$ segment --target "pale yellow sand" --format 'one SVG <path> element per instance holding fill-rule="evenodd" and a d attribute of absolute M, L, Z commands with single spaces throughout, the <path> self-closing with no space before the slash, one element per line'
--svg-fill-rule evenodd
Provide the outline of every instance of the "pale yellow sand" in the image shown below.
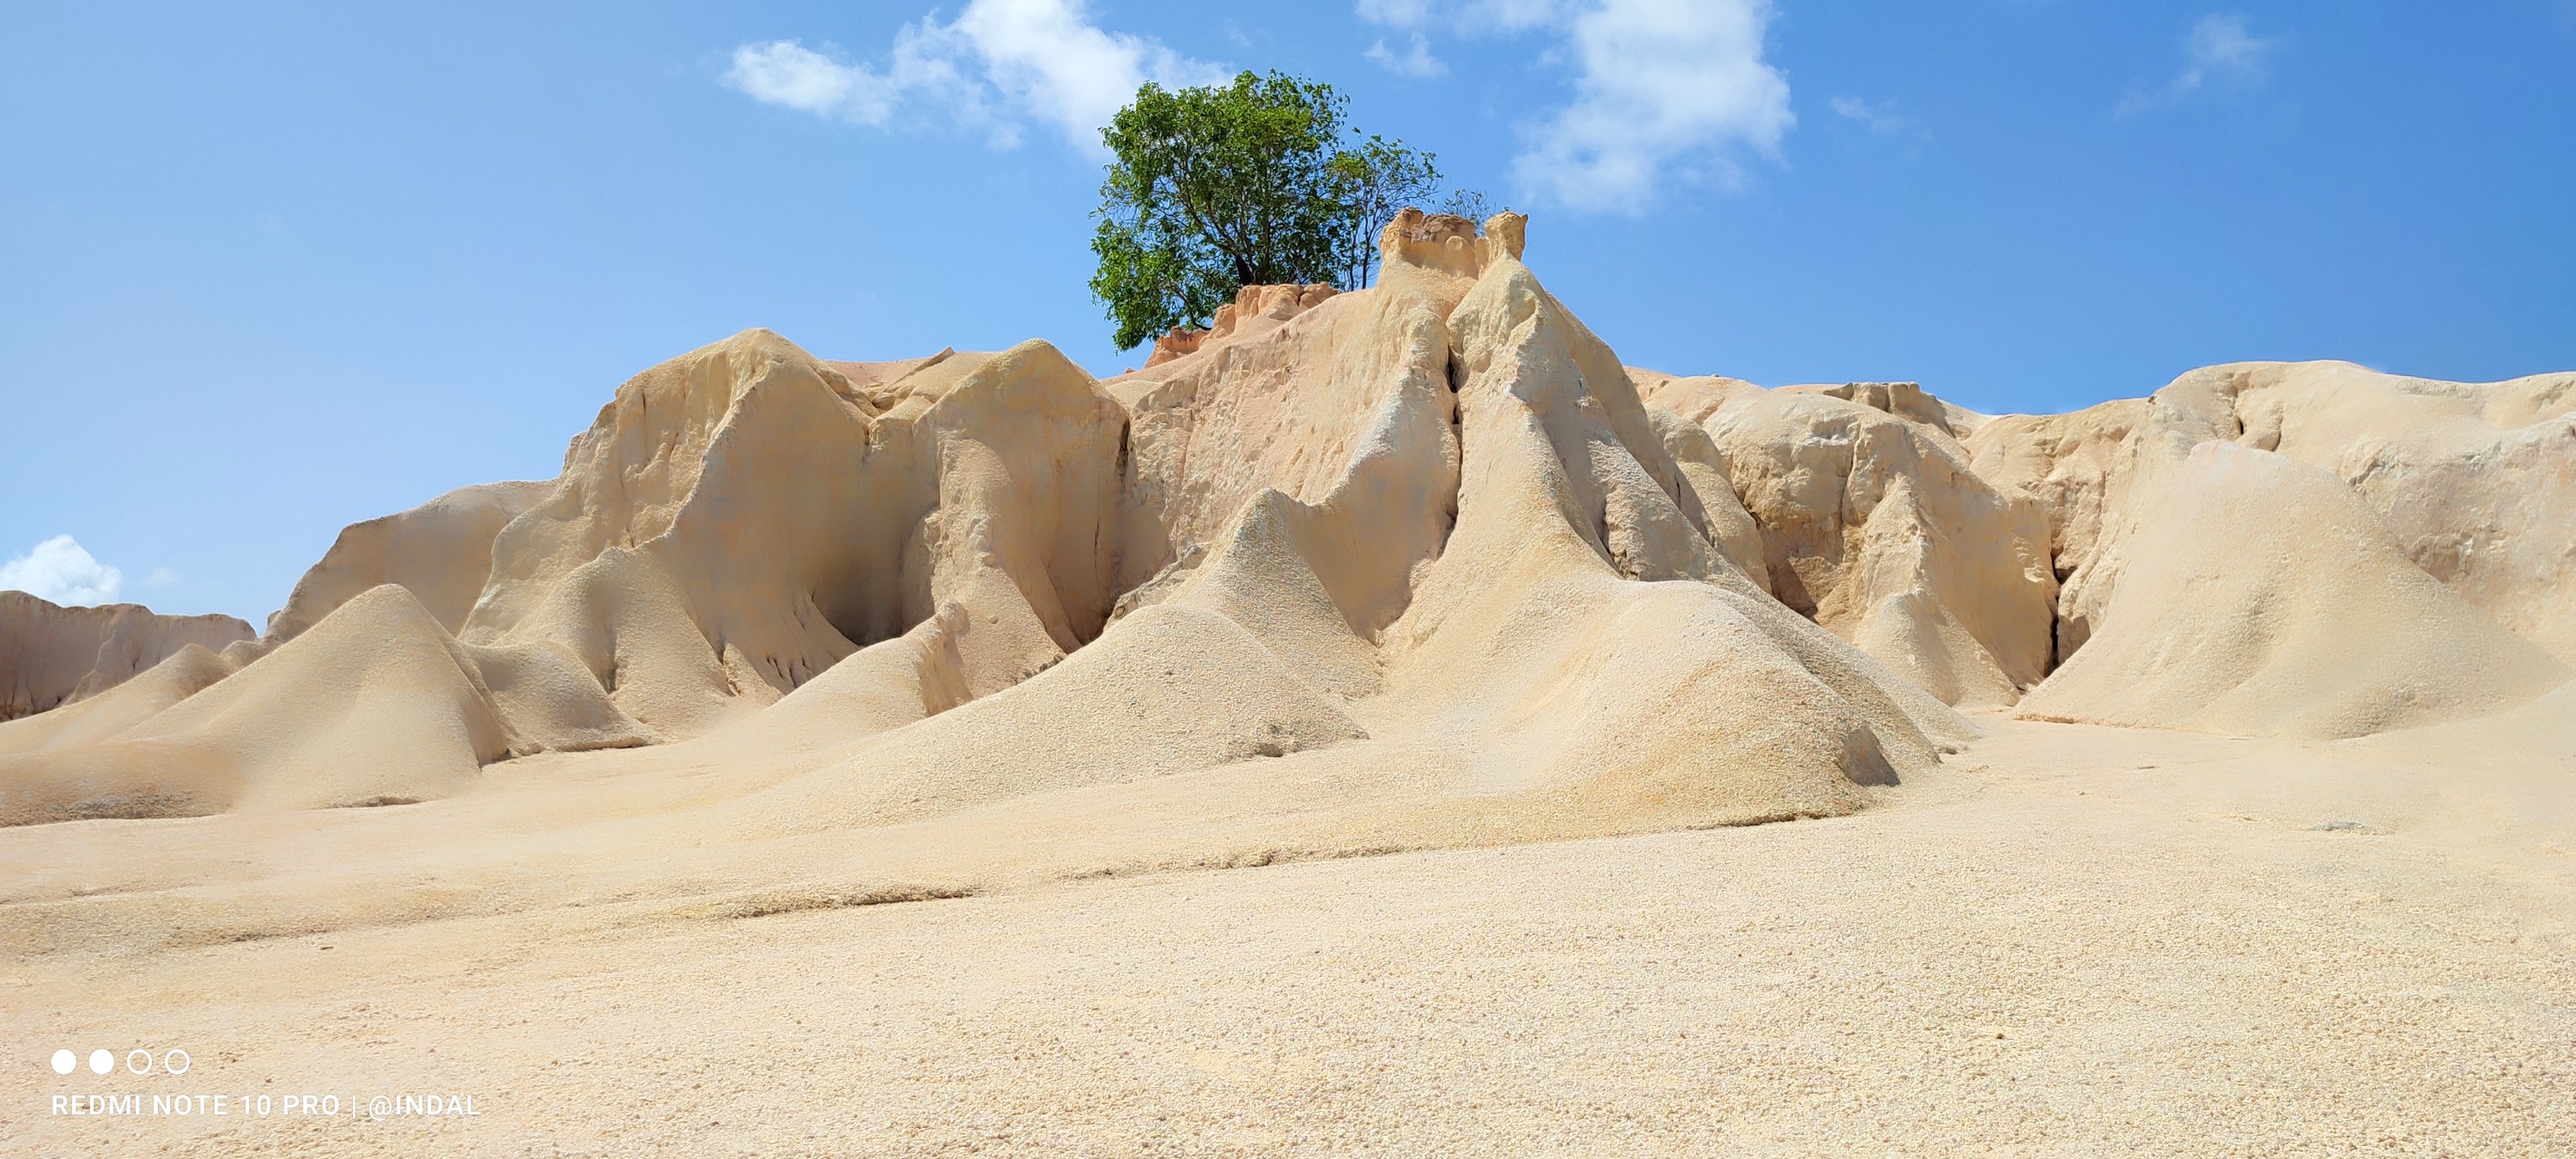
<path fill-rule="evenodd" d="M 1780 387 L 1633 372 L 1534 276 L 1519 214 L 1476 223 L 1406 210 L 1381 235 L 1385 277 L 1368 291 L 1247 286 L 1207 335 L 1169 335 L 1147 369 L 1099 383 L 1044 342 L 890 363 L 829 362 L 757 329 L 668 360 L 620 386 L 549 482 L 470 487 L 343 533 L 260 638 L 187 639 L 166 617 L 58 609 L 1 626 L 1 721 L 0 1154 L 1098 1154 L 2576 1154 L 2576 554 L 2576 374 L 2458 385 L 2326 363 L 2222 365 L 2075 415 L 1983 417 L 1898 382 Z M 55 1050 L 162 1063 L 188 1054 L 187 1075 L 56 1073 Z"/>
<path fill-rule="evenodd" d="M 222 615 L 167 616 L 134 604 L 64 607 L 22 591 L 0 590 L 0 724 L 92 698 L 159 664 L 193 644 L 211 651 L 254 638 L 248 623 Z"/>
<path fill-rule="evenodd" d="M 653 924 L 558 937 L 537 914 L 158 952 L 13 959 L 0 989 L 9 1060 L 0 1150 L 12 1154 L 1532 1154 L 2566 1154 L 2576 1149 L 2576 743 L 2546 701 L 2476 753 L 2441 732 L 2312 745 L 1987 719 L 1997 733 L 1852 817 L 1744 828 L 1040 885 L 954 900 Z M 53 1093 L 338 1093 L 338 1119 L 52 1117 Z M 188 1076 L 53 1076 L 44 1060 L 58 1046 L 190 1050 Z M 346 1110 L 375 1093 L 475 1095 L 479 1117 L 374 1121 Z M 0 832 L 0 857 L 20 857 L 47 830 L 235 824 L 229 819 L 88 823 Z M 320 827 L 360 813 L 293 814 Z"/>

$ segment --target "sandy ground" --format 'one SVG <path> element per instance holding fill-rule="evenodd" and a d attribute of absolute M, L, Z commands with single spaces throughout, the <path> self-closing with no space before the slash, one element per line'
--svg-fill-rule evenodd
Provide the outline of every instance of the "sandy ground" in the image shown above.
<path fill-rule="evenodd" d="M 154 953 L 17 957 L 0 966 L 0 1151 L 9 1154 L 1395 1154 L 2576 1154 L 2576 752 L 2443 752 L 2374 742 L 2328 746 L 1988 720 L 1993 736 L 1846 819 L 1032 886 L 975 897 L 534 936 L 524 916 L 448 921 Z M 190 1052 L 186 1076 L 52 1072 L 60 1048 Z M 373 1118 L 368 1101 L 407 1094 L 472 1097 L 476 1116 Z M 55 1115 L 53 1097 L 138 1094 L 136 1116 Z M 154 1115 L 151 1097 L 226 1094 L 228 1115 Z M 285 1098 L 336 1096 L 337 1116 L 287 1114 Z"/>

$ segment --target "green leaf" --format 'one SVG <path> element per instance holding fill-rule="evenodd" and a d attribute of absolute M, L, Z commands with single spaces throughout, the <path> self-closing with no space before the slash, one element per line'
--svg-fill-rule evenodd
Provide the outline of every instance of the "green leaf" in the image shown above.
<path fill-rule="evenodd" d="M 1093 248 L 1099 263 L 1089 288 L 1104 305 L 1120 348 L 1131 347 L 1175 326 L 1204 327 L 1243 285 L 1327 282 L 1349 290 L 1366 285 L 1376 262 L 1376 233 L 1395 212 L 1439 187 L 1433 156 L 1376 136 L 1345 142 L 1344 99 L 1327 84 L 1276 73 L 1243 72 L 1226 85 L 1168 90 L 1148 82 L 1102 133 L 1112 156 L 1101 191 Z"/>

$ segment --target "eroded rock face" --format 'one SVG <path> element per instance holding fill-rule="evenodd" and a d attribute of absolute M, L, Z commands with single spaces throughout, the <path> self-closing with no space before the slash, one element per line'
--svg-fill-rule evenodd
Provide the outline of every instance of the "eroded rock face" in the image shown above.
<path fill-rule="evenodd" d="M 2143 399 L 2061 416 L 1987 418 L 1899 382 L 1764 388 L 1629 369 L 1523 263 L 1525 220 L 1505 213 L 1483 224 L 1407 210 L 1379 238 L 1385 276 L 1368 291 L 1249 286 L 1208 333 L 1171 336 L 1147 368 L 1101 384 L 1043 343 L 888 362 L 827 362 L 757 329 L 673 359 L 627 382 L 569 449 L 557 480 L 472 487 L 346 531 L 255 642 L 247 630 L 121 662 L 111 691 L 0 729 L 0 823 L 385 803 L 466 791 L 486 764 L 540 752 L 586 752 L 702 804 L 672 831 L 723 841 L 908 822 L 1110 791 L 1223 801 L 1278 759 L 1302 797 L 1276 831 L 1302 849 L 1388 848 L 1609 834 L 1848 812 L 1976 731 L 1950 705 L 2007 705 L 2050 719 L 2339 737 L 2508 710 L 2569 675 L 2543 648 L 2568 620 L 2572 375 L 2466 388 L 2331 366 L 2212 367 Z M 100 643 L 9 647 L 0 659 L 79 653 L 107 672 Z"/>
<path fill-rule="evenodd" d="M 2124 559 L 2119 589 L 2095 637 L 2019 707 L 2021 714 L 2040 719 L 2255 735 L 2337 739 L 2502 712 L 2567 682 L 2574 673 L 2537 645 L 2508 631 L 2417 566 L 2355 491 L 2314 466 L 2229 440 L 2207 439 L 2194 446 L 2145 510 L 2138 531 L 2108 549 Z"/>
<path fill-rule="evenodd" d="M 551 640 L 570 648 L 628 712 L 662 732 L 685 737 L 777 699 L 866 644 L 899 636 L 953 601 L 969 612 L 960 647 L 970 690 L 981 696 L 1045 668 L 1098 633 L 1113 602 L 1121 411 L 1082 371 L 1045 343 L 929 360 L 883 383 L 861 386 L 768 331 L 749 331 L 632 379 L 568 453 L 564 478 L 496 537 L 491 573 L 462 633 L 471 642 Z"/>
<path fill-rule="evenodd" d="M 1116 381 L 1111 390 L 1132 409 L 1118 617 L 1092 645 L 1025 683 L 862 741 L 849 754 L 727 809 L 728 832 L 760 834 L 903 822 L 1271 758 L 1299 760 L 1297 777 L 1337 777 L 1393 761 L 1412 771 L 1322 838 L 1347 843 L 1517 839 L 1845 812 L 1967 731 L 1965 723 L 1834 636 L 1771 602 L 1727 559 L 1667 442 L 1675 433 L 1643 407 L 1619 362 L 1515 258 L 1519 218 L 1499 217 L 1484 230 L 1410 215 L 1387 230 L 1382 283 Z M 906 643 L 861 704 L 911 706 L 920 650 Z M 766 713 L 719 733 L 731 745 L 769 745 Z"/>
<path fill-rule="evenodd" d="M 1744 380 L 1720 376 L 1677 376 L 1630 367 L 1629 372 L 1638 385 L 1641 399 L 1650 407 L 1672 413 L 1695 425 L 1704 423 L 1718 411 L 1731 403 L 1765 394 L 1764 388 Z"/>
<path fill-rule="evenodd" d="M 2049 671 L 2055 578 L 2050 570 L 2049 525 L 2042 505 L 2020 491 L 1994 488 L 1970 470 L 1968 454 L 1950 432 L 1974 418 L 1906 384 L 1854 384 L 1846 387 L 1734 391 L 1703 420 L 1737 494 L 1758 526 L 1770 592 L 1850 641 L 1950 704 L 2010 704 Z"/>
<path fill-rule="evenodd" d="M 21 591 L 0 591 L 0 721 L 15 720 L 97 695 L 166 660 L 192 644 L 212 652 L 255 637 L 248 623 L 221 615 L 165 616 L 133 603 L 91 607 L 63 607 Z"/>
<path fill-rule="evenodd" d="M 1855 382 L 1840 384 L 1803 384 L 1780 387 L 1778 392 L 1788 394 L 1815 394 L 1850 401 L 1901 417 L 1954 438 L 1963 438 L 1987 421 L 1987 416 L 1968 411 L 1932 395 L 1913 382 Z"/>
<path fill-rule="evenodd" d="M 1327 284 L 1243 286 L 1238 291 L 1235 301 L 1219 307 L 1208 330 L 1176 328 L 1157 339 L 1145 367 L 1149 369 L 1194 353 L 1210 343 L 1264 331 L 1318 305 L 1339 291 Z"/>
<path fill-rule="evenodd" d="M 489 575 L 493 540 L 509 522 L 544 498 L 554 488 L 552 482 L 505 482 L 461 487 L 408 511 L 355 524 L 343 530 L 327 554 L 300 578 L 285 607 L 270 617 L 267 635 L 277 642 L 294 638 L 354 596 L 386 583 L 408 588 L 429 614 L 451 633 L 461 630 Z"/>
<path fill-rule="evenodd" d="M 2146 400 L 2124 400 L 2058 416 L 2005 416 L 1976 431 L 1969 440 L 1977 470 L 1992 482 L 2036 495 L 2050 508 L 2056 572 L 2065 579 L 2058 610 L 2061 661 L 2083 643 L 2117 595 L 2121 558 L 2108 548 L 2136 530 L 2197 444 L 2215 440 L 2268 450 L 2324 470 L 2352 489 L 2419 566 L 2494 620 L 2564 659 L 2576 657 L 2576 374 L 2543 375 L 2494 384 L 2463 384 L 2385 375 L 2345 363 L 2241 363 L 2190 371 Z"/>
<path fill-rule="evenodd" d="M 1435 556 L 1448 532 L 1456 485 L 1457 450 L 1448 373 L 1447 301 L 1436 294 L 1382 285 L 1376 289 L 1333 297 L 1281 324 L 1145 371 L 1112 388 L 1129 407 L 1130 425 L 1119 583 L 1130 590 L 1224 540 L 1247 506 L 1266 493 L 1317 509 L 1352 507 L 1361 488 L 1375 502 L 1335 556 L 1349 566 L 1331 569 L 1356 631 L 1372 635 L 1404 610 L 1413 570 Z"/>
<path fill-rule="evenodd" d="M 2091 600 L 2093 568 L 2106 538 L 2120 533 L 2122 519 L 2138 502 L 2137 442 L 2151 406 L 2146 399 L 2113 400 L 2072 414 L 2038 416 L 2002 415 L 1969 436 L 1972 470 L 1999 489 L 2026 493 L 2040 502 L 2047 514 L 2051 568 L 2060 585 L 2056 606 L 2051 665 L 2063 664 L 2090 636 L 2099 607 Z"/>
<path fill-rule="evenodd" d="M 1762 594 L 1728 559 L 1686 475 L 1616 356 L 1543 288 L 1520 259 L 1520 219 L 1507 214 L 1480 239 L 1478 278 L 1451 316 L 1463 458 L 1457 526 L 1403 618 L 1386 632 L 1387 697 L 1411 711 L 1482 728 L 1496 790 L 1553 794 L 1558 802 L 1525 824 L 1540 830 L 1582 817 L 1594 829 L 1695 818 L 1828 814 L 1857 806 L 1862 785 L 1889 783 L 1932 762 L 1935 744 L 1967 734 L 1965 722 L 1861 653 Z M 1442 236 L 1437 244 L 1443 270 L 1467 249 Z M 1405 246 L 1429 249 L 1430 239 L 1408 232 Z"/>
<path fill-rule="evenodd" d="M 0 776 L 20 785 L 15 820 L 200 812 L 258 805 L 310 806 L 442 796 L 470 783 L 481 764 L 538 751 L 576 751 L 684 739 L 777 700 L 867 644 L 929 633 L 914 700 L 932 711 L 1000 690 L 1052 665 L 1101 631 L 1113 599 L 1123 413 L 1083 372 L 1045 345 L 834 370 L 770 333 L 755 330 L 657 367 L 629 382 L 569 451 L 558 481 L 467 489 L 401 515 L 353 527 L 306 577 L 269 640 L 173 658 L 171 669 L 72 726 L 0 737 Z"/>
<path fill-rule="evenodd" d="M 2380 519 L 2415 563 L 2493 619 L 2565 660 L 2576 663 L 2576 374 L 2551 374 L 2492 384 L 2462 384 L 2386 375 L 2342 362 L 2228 367 L 2240 444 L 2271 450 L 2329 473 L 2349 486 Z"/>

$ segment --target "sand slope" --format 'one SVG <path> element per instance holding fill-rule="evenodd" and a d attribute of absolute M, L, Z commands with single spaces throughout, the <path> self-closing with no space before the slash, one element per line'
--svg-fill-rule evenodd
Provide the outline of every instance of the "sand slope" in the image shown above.
<path fill-rule="evenodd" d="M 764 835 L 893 823 L 1036 793 L 1147 778 L 1332 746 L 1368 736 L 1338 700 L 1299 680 L 1255 639 L 1225 618 L 1185 607 L 1151 607 L 1122 620 L 1106 634 L 1042 676 L 886 735 L 828 767 L 744 800 L 745 831 Z"/>
<path fill-rule="evenodd" d="M 237 671 L 237 665 L 224 656 L 192 643 L 140 674 L 100 694 L 0 728 L 0 755 L 102 743 Z"/>
<path fill-rule="evenodd" d="M 2214 440 L 2198 444 L 2141 529 L 2114 549 L 2128 558 L 2117 597 L 2095 637 L 2019 707 L 2030 718 L 2253 735 L 2338 738 L 2492 714 L 2528 700 L 2576 675 L 2538 646 L 2511 634 L 2415 565 L 2357 496 L 2325 473 L 2277 454 Z"/>
<path fill-rule="evenodd" d="M 1389 697 L 1415 718 L 1492 730 L 1484 753 L 1496 780 L 1554 787 L 1571 808 L 1656 811 L 1675 821 L 1842 811 L 1860 803 L 1856 785 L 1882 783 L 1929 762 L 1935 737 L 1964 735 L 1966 724 L 1825 632 L 1781 609 L 1735 571 L 1703 522 L 1676 501 L 1687 485 L 1617 360 L 1505 250 L 1495 254 L 1451 321 L 1461 354 L 1460 437 L 1465 451 L 1457 528 L 1404 618 L 1390 629 Z"/>
<path fill-rule="evenodd" d="M 2255 364 L 2215 369 L 2237 381 L 2233 407 L 2245 444 L 2270 449 L 2328 472 L 2352 487 L 2417 564 L 2497 622 L 2576 664 L 2576 374 L 2549 374 L 2491 384 L 2461 384 L 2383 374 L 2346 363 Z"/>
<path fill-rule="evenodd" d="M 0 591 L 0 723 L 36 714 L 98 694 L 158 664 L 192 644 L 215 652 L 254 636 L 248 624 L 227 615 L 163 616 L 134 603 L 93 607 L 63 607 L 21 591 Z"/>
<path fill-rule="evenodd" d="M 291 639 L 356 595 L 386 583 L 403 585 L 446 630 L 460 632 L 489 575 L 493 541 L 502 528 L 552 490 L 550 483 L 513 481 L 470 486 L 451 491 L 411 510 L 345 527 L 325 556 L 301 577 L 283 609 L 269 619 L 266 636 L 275 640 Z"/>
<path fill-rule="evenodd" d="M 2108 548 L 2137 529 L 2192 448 L 2207 440 L 2229 441 L 2282 454 L 2328 472 L 2352 489 L 2416 563 L 2495 621 L 2570 661 L 2576 593 L 2576 439 L 2576 374 L 2550 374 L 2492 384 L 2463 384 L 2387 375 L 2342 362 L 2229 364 L 2191 371 L 2143 400 L 2121 400 L 2060 416 L 2004 416 L 1969 437 L 1977 471 L 1998 486 L 2028 491 L 2049 506 L 2056 570 L 2063 579 L 2058 608 L 2059 660 L 2078 649 L 2116 597 L 2121 559 Z"/>
<path fill-rule="evenodd" d="M 2412 732 L 2329 746 L 2002 720 L 1988 738 L 1859 815 L 1814 822 L 1075 881 L 907 904 L 817 903 L 603 928 L 604 905 L 360 929 L 303 930 L 136 954 L 101 935 L 35 952 L 13 941 L 0 1032 L 40 1047 L 21 1062 L 20 1097 L 182 1089 L 471 1094 L 479 1117 L 0 1117 L 0 1149 L 15 1155 L 749 1154 L 1530 1153 L 1869 1155 L 2459 1154 L 2554 1157 L 2576 1147 L 2576 875 L 2563 852 L 2576 840 L 2576 748 L 2539 763 L 2454 743 L 2439 761 L 2377 751 Z M 97 915 L 157 895 L 176 913 L 242 907 L 242 867 L 290 847 L 298 860 L 401 861 L 417 879 L 306 879 L 305 890 L 396 895 L 453 882 L 456 861 L 404 861 L 412 841 L 502 827 L 544 799 L 531 782 L 491 802 L 23 828 L 0 833 L 0 916 L 52 909 Z M 201 1044 L 190 1080 L 50 1075 L 41 1054 L 51 1044 Z"/>
<path fill-rule="evenodd" d="M 236 674 L 199 649 L 98 701 L 91 713 L 66 718 L 55 742 L 18 756 L 0 756 L 0 822 L 19 824 L 83 817 L 169 816 L 252 808 L 305 808 L 413 802 L 452 794 L 469 785 L 482 765 L 514 755 L 634 745 L 653 739 L 609 704 L 569 655 L 549 644 L 473 647 L 452 639 L 404 588 L 385 584 L 346 602 L 308 631 Z M 108 735 L 79 735 L 80 725 L 124 720 L 151 708 L 161 708 Z"/>

